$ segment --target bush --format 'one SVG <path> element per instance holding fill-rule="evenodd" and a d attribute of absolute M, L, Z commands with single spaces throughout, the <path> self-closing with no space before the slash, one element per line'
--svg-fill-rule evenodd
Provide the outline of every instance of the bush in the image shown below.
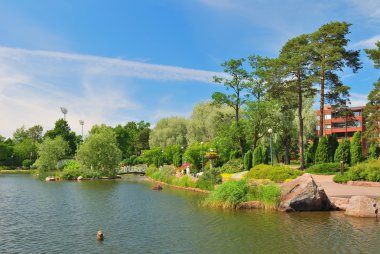
<path fill-rule="evenodd" d="M 234 150 L 230 152 L 230 154 L 229 159 L 231 160 L 235 159 L 240 158 L 240 151 L 238 150 Z"/>
<path fill-rule="evenodd" d="M 233 159 L 224 164 L 223 166 L 219 168 L 220 173 L 236 173 L 244 171 L 243 159 L 241 158 L 236 158 L 238 159 Z"/>
<path fill-rule="evenodd" d="M 247 201 L 247 195 L 249 191 L 249 187 L 247 181 L 243 180 L 238 181 L 232 181 L 226 182 L 222 184 L 208 195 L 203 202 L 203 205 L 212 207 L 231 208 L 236 208 L 237 205 L 243 202 Z"/>
<path fill-rule="evenodd" d="M 324 136 L 320 139 L 315 155 L 315 163 L 317 164 L 324 163 L 328 163 L 330 160 L 329 151 L 328 140 L 326 136 Z"/>
<path fill-rule="evenodd" d="M 361 137 L 361 133 L 357 131 L 358 132 L 355 132 L 354 136 L 353 136 L 350 148 L 351 164 L 354 165 L 362 161 L 362 154 Z"/>
<path fill-rule="evenodd" d="M 261 202 L 265 209 L 274 209 L 278 207 L 280 200 L 281 194 L 281 190 L 279 186 L 275 184 L 268 184 L 266 185 L 260 185 L 252 186 L 248 195 L 248 200 L 257 200 Z"/>
<path fill-rule="evenodd" d="M 177 178 L 173 179 L 172 184 L 172 185 L 186 187 L 192 187 L 192 188 L 196 187 L 196 183 L 192 181 L 193 180 L 189 177 L 191 176 L 186 175 L 180 178 Z"/>
<path fill-rule="evenodd" d="M 365 163 L 360 163 L 350 168 L 347 173 L 343 176 L 338 175 L 334 177 L 334 181 L 337 182 L 358 181 L 365 181 L 380 182 L 380 161 L 378 160 L 371 160 L 373 161 L 363 162 Z"/>
<path fill-rule="evenodd" d="M 201 189 L 208 190 L 213 190 L 215 185 L 219 184 L 223 181 L 222 180 L 221 176 L 217 168 L 213 168 L 206 171 L 201 176 L 196 183 L 196 187 Z"/>
<path fill-rule="evenodd" d="M 346 182 L 350 181 L 350 176 L 348 174 L 344 174 L 343 176 L 339 173 L 340 174 L 336 174 L 333 179 L 334 182 L 339 183 L 348 183 Z"/>
<path fill-rule="evenodd" d="M 258 164 L 263 164 L 264 162 L 262 148 L 261 146 L 257 146 L 254 150 L 253 155 L 253 163 L 252 161 L 253 166 L 260 165 Z"/>
<path fill-rule="evenodd" d="M 261 164 L 254 167 L 247 173 L 246 178 L 251 179 L 269 179 L 274 182 L 279 183 L 283 182 L 287 179 L 293 179 L 303 174 L 301 171 L 287 167 L 283 166 L 273 166 Z"/>
<path fill-rule="evenodd" d="M 252 155 L 253 157 L 251 150 L 249 150 L 249 152 L 248 150 L 244 156 L 244 169 L 246 170 L 250 170 L 251 167 L 252 169 Z"/>
<path fill-rule="evenodd" d="M 337 148 L 339 145 L 339 143 L 335 134 L 335 133 L 333 134 L 328 136 L 328 150 L 329 160 L 330 162 L 334 162 L 334 158 L 335 152 Z"/>
<path fill-rule="evenodd" d="M 308 146 L 305 150 L 306 150 L 305 153 L 306 163 L 314 163 L 316 150 L 319 142 L 319 138 L 318 137 L 314 137 L 313 140 L 314 141 L 310 144 Z"/>
<path fill-rule="evenodd" d="M 158 181 L 165 182 L 163 183 L 171 184 L 175 177 L 174 174 L 175 169 L 173 167 L 164 165 L 165 166 L 152 173 L 150 177 L 155 180 Z"/>
<path fill-rule="evenodd" d="M 345 164 L 349 165 L 350 163 L 350 141 L 347 139 L 343 139 L 339 144 L 339 145 L 335 153 L 334 160 L 336 162 L 344 161 Z"/>
<path fill-rule="evenodd" d="M 371 159 L 378 159 L 380 154 L 380 150 L 379 143 L 377 142 L 373 144 L 372 143 L 369 149 L 369 151 L 368 158 Z"/>
<path fill-rule="evenodd" d="M 82 173 L 79 169 L 73 168 L 64 168 L 61 175 L 61 178 L 67 180 L 74 180 L 78 178 L 78 177 L 82 175 Z"/>
<path fill-rule="evenodd" d="M 23 159 L 22 165 L 24 169 L 30 169 L 33 163 L 33 161 L 29 159 L 25 159 L 24 161 Z"/>
<path fill-rule="evenodd" d="M 310 167 L 306 170 L 307 173 L 320 174 L 335 174 L 336 172 L 340 172 L 340 163 L 325 163 L 321 164 L 317 164 Z M 345 164 L 345 170 L 347 170 L 347 166 Z"/>

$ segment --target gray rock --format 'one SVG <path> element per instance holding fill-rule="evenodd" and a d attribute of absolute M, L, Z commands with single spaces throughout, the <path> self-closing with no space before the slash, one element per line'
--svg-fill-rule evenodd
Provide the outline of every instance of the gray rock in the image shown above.
<path fill-rule="evenodd" d="M 51 176 L 47 176 L 45 179 L 45 181 L 49 182 L 50 181 L 56 181 L 55 177 Z"/>
<path fill-rule="evenodd" d="M 333 207 L 323 188 L 317 185 L 310 174 L 305 174 L 289 182 L 282 184 L 281 189 L 282 193 L 279 208 L 280 211 L 292 212 L 297 211 L 323 211 L 332 210 Z"/>
<path fill-rule="evenodd" d="M 77 180 L 79 180 L 77 181 L 83 180 L 83 176 L 78 176 Z"/>
<path fill-rule="evenodd" d="M 378 213 L 378 210 L 380 203 L 378 203 L 373 199 L 366 196 L 354 196 L 350 198 L 345 214 L 350 216 L 361 217 L 367 217 L 371 218 L 377 217 Z"/>

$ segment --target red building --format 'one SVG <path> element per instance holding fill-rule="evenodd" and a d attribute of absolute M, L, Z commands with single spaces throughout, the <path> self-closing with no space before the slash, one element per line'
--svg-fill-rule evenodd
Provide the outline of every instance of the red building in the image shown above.
<path fill-rule="evenodd" d="M 323 135 L 330 135 L 335 134 L 339 140 L 347 136 L 350 140 L 356 131 L 364 132 L 365 128 L 365 119 L 363 118 L 363 114 L 364 106 L 354 107 L 349 108 L 353 111 L 353 116 L 348 118 L 344 118 L 340 117 L 338 113 L 333 109 L 331 105 L 326 105 L 324 108 L 324 116 Z M 317 123 L 316 132 L 318 136 L 320 132 L 320 114 L 321 116 L 320 110 L 316 111 Z M 347 122 L 347 127 L 345 126 Z"/>

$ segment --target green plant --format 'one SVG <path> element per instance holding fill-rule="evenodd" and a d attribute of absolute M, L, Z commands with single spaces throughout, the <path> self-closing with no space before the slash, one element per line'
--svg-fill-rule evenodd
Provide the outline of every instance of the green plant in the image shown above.
<path fill-rule="evenodd" d="M 280 200 L 281 194 L 281 190 L 279 186 L 275 184 L 268 184 L 266 185 L 255 185 L 250 187 L 250 190 L 248 196 L 248 200 L 255 200 L 259 201 L 263 205 L 265 209 L 274 209 L 278 207 Z"/>
<path fill-rule="evenodd" d="M 233 159 L 224 164 L 220 169 L 219 168 L 220 173 L 236 173 L 244 171 L 243 159 L 241 158 L 236 158 L 238 159 Z"/>
<path fill-rule="evenodd" d="M 335 134 L 335 133 L 333 134 L 328 136 L 328 148 L 329 162 L 334 162 L 334 158 L 335 152 L 337 148 L 339 145 L 339 143 Z"/>
<path fill-rule="evenodd" d="M 346 183 L 351 180 L 349 175 L 347 174 L 342 175 L 339 173 L 337 174 L 333 177 L 333 181 L 337 183 Z"/>
<path fill-rule="evenodd" d="M 22 165 L 24 169 L 28 169 L 32 166 L 33 162 L 33 161 L 29 159 L 25 159 L 24 161 L 23 159 Z"/>
<path fill-rule="evenodd" d="M 315 155 L 315 162 L 316 164 L 323 163 L 327 163 L 330 161 L 329 150 L 328 140 L 326 136 L 324 136 L 320 139 Z"/>
<path fill-rule="evenodd" d="M 217 168 L 213 168 L 213 169 L 206 170 L 198 180 L 196 183 L 196 187 L 201 189 L 208 190 L 213 190 L 215 185 L 220 184 L 222 181 L 222 179 L 219 172 Z"/>
<path fill-rule="evenodd" d="M 334 160 L 336 162 L 344 161 L 345 164 L 349 165 L 351 160 L 350 151 L 350 141 L 347 139 L 343 139 L 339 144 L 339 145 L 335 153 Z"/>
<path fill-rule="evenodd" d="M 258 164 L 262 164 L 264 163 L 262 148 L 261 146 L 257 146 L 254 150 L 253 155 L 253 163 L 252 161 L 253 166 L 260 165 Z"/>
<path fill-rule="evenodd" d="M 168 184 L 171 184 L 174 179 L 175 179 L 174 172 L 175 171 L 173 167 L 164 165 L 165 166 L 153 172 L 150 176 L 153 179 L 159 181 L 164 182 Z"/>
<path fill-rule="evenodd" d="M 174 178 L 172 181 L 172 185 L 186 187 L 192 187 L 192 188 L 196 187 L 196 183 L 189 177 L 191 176 L 186 175 L 185 176 L 178 178 Z"/>
<path fill-rule="evenodd" d="M 243 202 L 247 201 L 247 196 L 249 189 L 248 183 L 244 179 L 239 181 L 231 181 L 223 183 L 219 187 L 214 190 L 204 199 L 203 204 L 205 206 L 213 207 L 230 208 L 236 208 L 237 205 Z"/>
<path fill-rule="evenodd" d="M 307 173 L 320 174 L 335 174 L 336 172 L 340 172 L 340 163 L 324 163 L 320 164 L 317 164 L 313 165 L 306 170 Z M 347 170 L 347 166 L 345 164 L 345 170 Z"/>
<path fill-rule="evenodd" d="M 350 148 L 351 164 L 354 165 L 362 161 L 362 154 L 361 137 L 361 133 L 357 131 L 354 135 L 351 143 Z"/>
<path fill-rule="evenodd" d="M 372 144 L 371 145 L 369 149 L 368 158 L 371 159 L 375 159 L 379 158 L 380 154 L 380 151 L 379 142 L 377 141 Z"/>
<path fill-rule="evenodd" d="M 252 155 L 253 157 L 251 150 L 249 150 L 249 152 L 248 150 L 244 156 L 244 169 L 246 170 L 250 170 L 250 169 L 252 166 Z"/>
<path fill-rule="evenodd" d="M 273 166 L 262 164 L 261 164 L 254 167 L 247 173 L 245 177 L 249 179 L 269 179 L 272 181 L 279 183 L 283 182 L 287 179 L 293 179 L 303 174 L 303 172 L 298 170 L 283 166 Z"/>

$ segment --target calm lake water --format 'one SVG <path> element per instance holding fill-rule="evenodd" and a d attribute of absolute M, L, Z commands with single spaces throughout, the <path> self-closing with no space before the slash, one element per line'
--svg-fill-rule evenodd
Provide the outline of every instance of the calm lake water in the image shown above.
<path fill-rule="evenodd" d="M 380 253 L 380 223 L 374 219 L 366 219 L 350 218 L 339 212 L 290 213 L 267 212 L 260 210 L 240 212 L 213 209 L 198 207 L 202 194 L 186 192 L 167 188 L 160 192 L 150 190 L 151 184 L 138 177 L 128 177 L 118 180 L 71 182 L 55 182 L 47 183 L 39 181 L 30 176 L 12 175 L 0 175 L 0 253 Z M 95 236 L 98 229 L 104 230 L 105 242 L 97 242 Z"/>

